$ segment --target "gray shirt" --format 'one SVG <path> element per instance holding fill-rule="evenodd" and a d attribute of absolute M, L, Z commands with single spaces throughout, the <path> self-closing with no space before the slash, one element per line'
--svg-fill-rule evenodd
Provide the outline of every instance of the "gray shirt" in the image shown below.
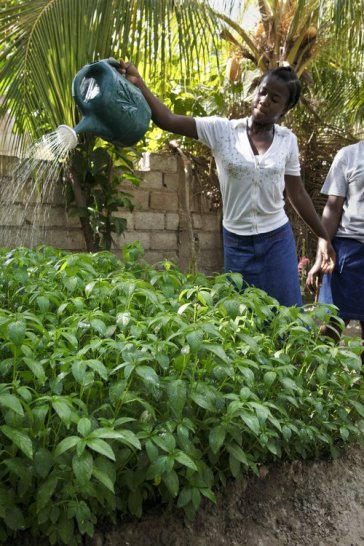
<path fill-rule="evenodd" d="M 340 222 L 336 235 L 337 237 L 352 238 L 364 243 L 364 140 L 354 144 L 343 148 L 336 154 L 321 191 L 322 194 L 345 197 L 342 216 Z"/>

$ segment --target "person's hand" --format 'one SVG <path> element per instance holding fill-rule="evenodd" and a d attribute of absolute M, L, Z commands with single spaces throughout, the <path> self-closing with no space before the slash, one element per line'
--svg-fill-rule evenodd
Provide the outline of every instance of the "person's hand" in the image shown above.
<path fill-rule="evenodd" d="M 143 81 L 137 69 L 131 62 L 125 61 L 122 59 L 120 59 L 120 67 L 119 72 L 122 74 L 126 75 L 127 78 L 130 82 L 139 87 L 143 82 Z"/>
<path fill-rule="evenodd" d="M 336 260 L 336 254 L 334 249 L 332 245 L 327 239 L 319 238 L 318 243 L 318 254 L 321 258 L 321 273 L 332 273 L 335 266 Z"/>
<path fill-rule="evenodd" d="M 311 269 L 309 271 L 307 275 L 306 284 L 307 287 L 311 293 L 316 294 L 321 283 L 322 276 L 321 267 L 321 257 L 318 257 L 315 262 Z"/>

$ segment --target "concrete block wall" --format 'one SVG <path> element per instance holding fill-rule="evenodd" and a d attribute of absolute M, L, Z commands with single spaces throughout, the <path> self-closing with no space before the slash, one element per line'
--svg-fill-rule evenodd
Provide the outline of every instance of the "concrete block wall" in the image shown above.
<path fill-rule="evenodd" d="M 68 216 L 65 208 L 64 189 L 61 181 L 54 181 L 45 189 L 36 187 L 32 179 L 27 179 L 17 188 L 16 172 L 21 161 L 16 157 L 0 155 L 0 246 L 11 248 L 18 246 L 34 247 L 40 244 L 44 244 L 70 251 L 85 250 L 85 244 L 78 217 Z"/>
<path fill-rule="evenodd" d="M 199 185 L 193 178 L 187 181 L 183 161 L 177 153 L 171 152 L 157 153 L 145 153 L 136 167 L 141 183 L 137 187 L 128 182 L 123 182 L 121 189 L 133 195 L 134 211 L 120 210 L 117 214 L 127 220 L 127 230 L 119 236 L 114 236 L 115 245 L 111 250 L 120 255 L 123 245 L 138 240 L 144 246 L 146 260 L 152 264 L 156 264 L 164 259 L 171 259 L 184 271 L 196 269 L 210 275 L 222 271 L 223 264 L 220 215 L 211 206 L 207 198 L 202 195 Z M 86 247 L 78 218 L 66 215 L 62 183 L 58 182 L 53 183 L 49 192 L 35 191 L 32 180 L 28 180 L 14 198 L 8 184 L 13 184 L 12 175 L 20 159 L 3 154 L 0 157 L 0 246 L 12 247 L 17 246 L 35 246 L 39 244 L 47 244 L 69 251 L 85 251 Z"/>

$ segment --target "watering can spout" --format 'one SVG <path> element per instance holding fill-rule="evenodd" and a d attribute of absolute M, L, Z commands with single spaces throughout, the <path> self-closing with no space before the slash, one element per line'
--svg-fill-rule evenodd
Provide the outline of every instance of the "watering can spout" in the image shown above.
<path fill-rule="evenodd" d="M 78 138 L 75 130 L 72 128 L 66 125 L 61 125 L 57 128 L 56 132 L 60 141 L 70 150 L 74 149 L 78 144 Z"/>
<path fill-rule="evenodd" d="M 80 122 L 74 127 L 74 130 L 77 135 L 81 133 L 91 133 L 94 131 L 94 127 L 91 119 L 88 115 L 87 117 L 82 118 Z"/>

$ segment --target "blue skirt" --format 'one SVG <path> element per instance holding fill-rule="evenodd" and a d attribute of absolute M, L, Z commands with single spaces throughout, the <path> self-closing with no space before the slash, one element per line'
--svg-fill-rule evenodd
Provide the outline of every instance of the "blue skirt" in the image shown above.
<path fill-rule="evenodd" d="M 318 301 L 321 303 L 331 303 L 338 307 L 340 317 L 345 320 L 355 320 L 364 321 L 364 244 L 354 239 L 336 237 L 333 241 L 333 245 L 336 252 L 336 267 L 331 275 L 326 274 L 323 278 L 322 285 L 320 288 Z"/>
<path fill-rule="evenodd" d="M 223 229 L 224 251 L 224 264 L 225 272 L 236 272 L 241 273 L 246 284 L 252 285 L 265 291 L 282 305 L 289 306 L 302 306 L 302 300 L 299 279 L 297 253 L 291 225 L 288 223 L 283 226 L 270 232 L 251 236 L 241 236 Z"/>

